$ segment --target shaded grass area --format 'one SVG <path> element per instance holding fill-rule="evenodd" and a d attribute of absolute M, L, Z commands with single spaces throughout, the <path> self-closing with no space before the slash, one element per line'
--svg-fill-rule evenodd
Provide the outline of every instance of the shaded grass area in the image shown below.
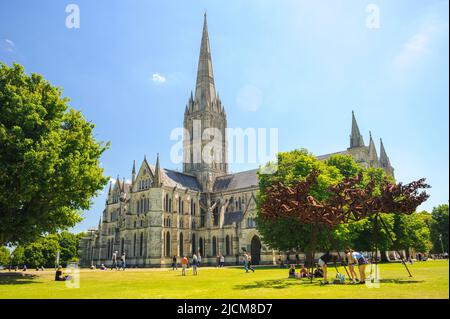
<path fill-rule="evenodd" d="M 439 260 L 416 263 L 409 267 L 414 277 L 409 277 L 402 264 L 396 263 L 379 265 L 380 280 L 378 285 L 320 285 L 320 280 L 298 279 L 287 279 L 288 270 L 269 267 L 256 268 L 256 272 L 245 273 L 242 267 L 208 268 L 199 268 L 199 276 L 193 276 L 190 268 L 186 277 L 181 276 L 181 270 L 174 271 L 167 269 L 130 269 L 123 271 L 80 270 L 80 288 L 68 288 L 65 282 L 54 282 L 54 271 L 37 272 L 32 270 L 22 275 L 18 273 L 0 272 L 0 298 L 184 298 L 188 299 L 203 298 L 236 298 L 240 299 L 263 298 L 347 298 L 355 299 L 366 298 L 449 298 L 449 274 L 448 261 Z M 330 279 L 336 275 L 335 267 L 329 267 Z M 338 271 L 345 274 L 344 269 L 339 266 Z M 366 272 L 370 274 L 370 265 Z"/>

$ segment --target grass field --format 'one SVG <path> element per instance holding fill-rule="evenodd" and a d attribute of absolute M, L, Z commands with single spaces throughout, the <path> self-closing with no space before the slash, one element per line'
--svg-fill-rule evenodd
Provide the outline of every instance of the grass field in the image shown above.
<path fill-rule="evenodd" d="M 68 288 L 65 282 L 54 282 L 54 271 L 37 272 L 31 269 L 21 276 L 17 273 L 0 272 L 0 298 L 143 298 L 216 298 L 236 298 L 240 299 L 263 298 L 380 298 L 449 298 L 449 261 L 440 260 L 413 263 L 410 267 L 413 277 L 409 278 L 403 265 L 399 263 L 379 264 L 380 282 L 378 288 L 361 285 L 333 285 L 321 286 L 320 282 L 287 278 L 288 270 L 275 268 L 263 267 L 257 268 L 255 273 L 247 273 L 241 268 L 236 267 L 214 268 L 199 268 L 199 276 L 193 276 L 190 268 L 186 277 L 181 277 L 181 270 L 175 271 L 167 269 L 129 269 L 122 271 L 80 270 L 80 288 Z M 329 267 L 329 273 L 333 278 L 336 273 L 334 267 Z M 344 274 L 344 268 L 338 269 Z"/>

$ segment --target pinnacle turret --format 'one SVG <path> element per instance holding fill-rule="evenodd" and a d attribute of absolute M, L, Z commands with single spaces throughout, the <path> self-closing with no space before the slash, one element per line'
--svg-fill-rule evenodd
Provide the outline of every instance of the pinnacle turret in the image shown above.
<path fill-rule="evenodd" d="M 360 147 L 364 146 L 364 143 L 363 138 L 360 132 L 355 116 L 353 110 L 352 113 L 352 126 L 350 138 L 350 148 Z"/>
<path fill-rule="evenodd" d="M 376 148 L 374 142 L 372 138 L 371 132 L 369 132 L 370 139 L 369 144 L 369 148 L 368 153 L 369 151 L 368 157 L 369 155 L 369 161 L 370 161 L 372 165 L 370 166 L 377 166 L 373 164 L 379 163 L 378 162 L 378 158 Z"/>

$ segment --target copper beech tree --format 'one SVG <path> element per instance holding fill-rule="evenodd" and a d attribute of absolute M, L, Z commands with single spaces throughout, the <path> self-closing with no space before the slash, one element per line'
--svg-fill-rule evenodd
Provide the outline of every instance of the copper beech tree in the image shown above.
<path fill-rule="evenodd" d="M 267 188 L 265 200 L 260 204 L 260 214 L 263 219 L 273 220 L 284 218 L 294 218 L 305 224 L 310 224 L 312 228 L 309 250 L 307 257 L 307 263 L 311 265 L 313 261 L 317 238 L 318 226 L 325 226 L 330 229 L 341 224 L 345 224 L 370 217 L 377 216 L 381 213 L 404 214 L 412 214 L 420 204 L 427 200 L 429 196 L 426 192 L 421 190 L 430 187 L 423 178 L 405 185 L 401 183 L 395 184 L 386 179 L 378 187 L 372 177 L 368 183 L 362 184 L 363 174 L 359 174 L 355 177 L 348 177 L 336 184 L 329 186 L 326 191 L 328 195 L 325 200 L 319 201 L 311 195 L 311 190 L 318 182 L 319 170 L 314 169 L 304 180 L 298 181 L 288 187 L 278 180 Z"/>

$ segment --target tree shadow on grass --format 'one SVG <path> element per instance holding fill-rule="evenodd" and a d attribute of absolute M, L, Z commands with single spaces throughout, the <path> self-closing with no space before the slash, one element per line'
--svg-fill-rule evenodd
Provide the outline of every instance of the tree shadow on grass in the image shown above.
<path fill-rule="evenodd" d="M 247 289 L 268 288 L 279 289 L 283 289 L 305 284 L 312 285 L 320 285 L 320 283 L 316 281 L 311 282 L 309 279 L 300 281 L 295 279 L 273 279 L 269 280 L 256 281 L 251 283 L 239 285 L 234 286 L 234 289 L 238 289 L 242 290 Z"/>
<path fill-rule="evenodd" d="M 379 282 L 382 283 L 386 283 L 403 284 L 408 284 L 419 283 L 423 283 L 424 281 L 424 280 L 404 279 L 379 279 Z"/>
<path fill-rule="evenodd" d="M 18 285 L 23 284 L 40 283 L 33 280 L 37 277 L 36 275 L 20 273 L 3 273 L 1 274 L 0 275 L 0 285 Z"/>

